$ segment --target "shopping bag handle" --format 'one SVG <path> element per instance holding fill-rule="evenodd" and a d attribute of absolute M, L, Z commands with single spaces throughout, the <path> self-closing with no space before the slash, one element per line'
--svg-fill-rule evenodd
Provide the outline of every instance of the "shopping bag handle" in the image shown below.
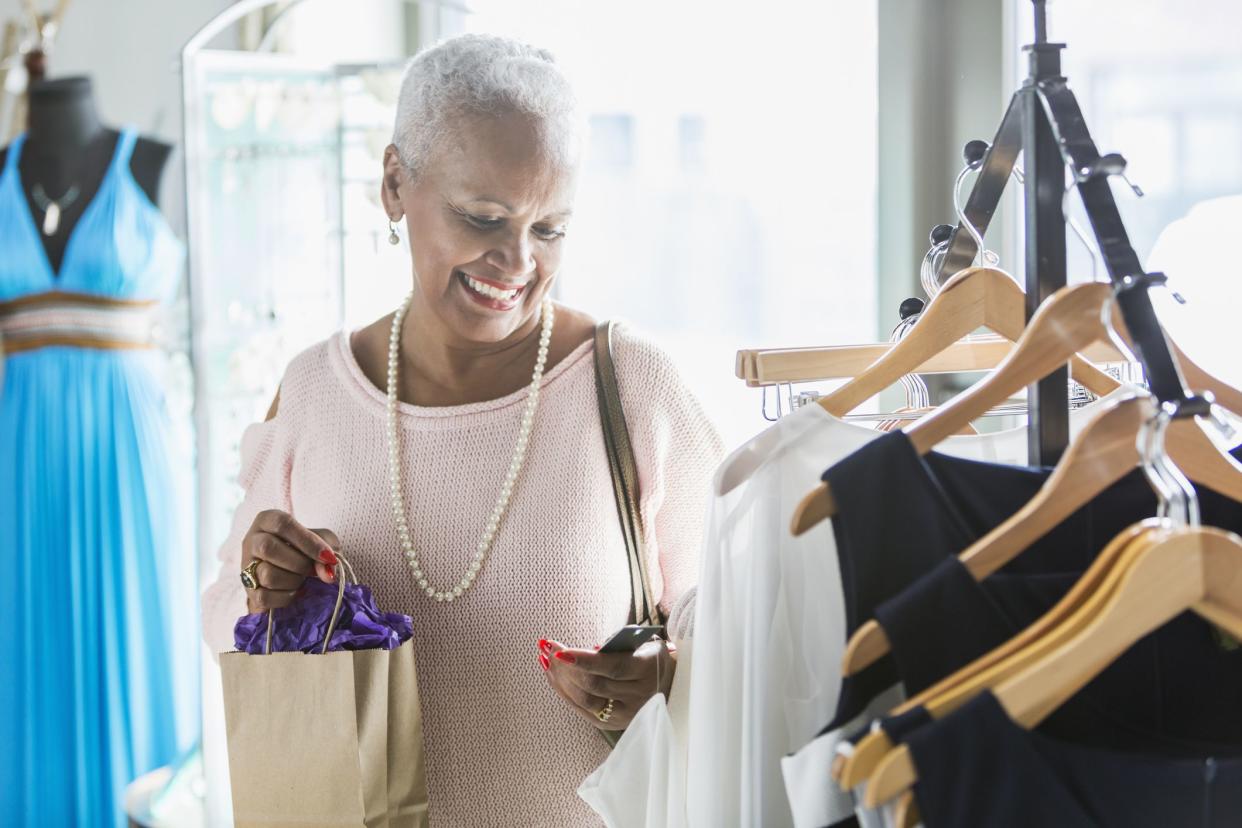
<path fill-rule="evenodd" d="M 357 585 L 358 582 L 352 566 L 342 554 L 336 552 L 336 557 L 343 566 L 342 575 L 337 579 L 338 585 L 337 597 L 321 650 L 321 654 L 326 653 L 332 635 L 339 619 L 340 610 L 342 606 L 347 573 L 350 581 Z M 264 655 L 270 654 L 273 636 L 274 620 L 273 609 L 267 612 L 268 619 Z"/>

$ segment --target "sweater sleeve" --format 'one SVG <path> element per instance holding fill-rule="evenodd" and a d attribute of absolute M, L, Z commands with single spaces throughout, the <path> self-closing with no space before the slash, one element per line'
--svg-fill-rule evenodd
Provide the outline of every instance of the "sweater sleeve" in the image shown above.
<path fill-rule="evenodd" d="M 292 453 L 287 426 L 288 417 L 281 408 L 273 419 L 249 426 L 244 433 L 241 443 L 241 470 L 239 481 L 245 492 L 243 500 L 236 510 L 228 537 L 218 551 L 220 570 L 217 578 L 204 592 L 201 599 L 203 635 L 214 656 L 234 649 L 233 629 L 239 617 L 247 613 L 245 590 L 239 579 L 243 538 L 259 512 L 270 509 L 292 512 L 290 493 Z"/>
<path fill-rule="evenodd" d="M 723 454 L 721 438 L 702 407 L 682 379 L 671 358 L 656 345 L 621 325 L 614 331 L 614 352 L 619 388 L 638 467 L 641 513 L 653 589 L 662 610 L 669 615 L 669 626 L 675 640 L 681 637 L 693 612 L 693 595 L 699 569 L 699 561 L 712 475 Z"/>

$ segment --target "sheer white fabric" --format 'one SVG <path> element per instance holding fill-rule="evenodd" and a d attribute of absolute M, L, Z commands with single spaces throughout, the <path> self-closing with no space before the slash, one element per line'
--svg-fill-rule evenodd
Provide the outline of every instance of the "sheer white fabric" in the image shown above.
<path fill-rule="evenodd" d="M 678 669 L 666 704 L 664 696 L 656 695 L 641 709 L 608 759 L 581 784 L 577 794 L 592 807 L 609 828 L 685 828 L 685 804 L 686 742 L 694 640 L 685 639 L 678 642 Z"/>

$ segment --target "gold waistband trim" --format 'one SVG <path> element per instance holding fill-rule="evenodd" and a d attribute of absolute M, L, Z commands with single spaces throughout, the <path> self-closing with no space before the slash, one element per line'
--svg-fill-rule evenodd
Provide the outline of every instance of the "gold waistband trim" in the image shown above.
<path fill-rule="evenodd" d="M 21 297 L 0 304 L 0 356 L 56 346 L 112 350 L 151 348 L 156 303 L 151 301 L 136 301 L 62 292 L 50 292 Z"/>
<path fill-rule="evenodd" d="M 146 350 L 155 347 L 152 343 L 85 336 L 48 335 L 38 337 L 15 339 L 6 339 L 0 336 L 0 362 L 6 356 L 51 347 L 68 347 L 103 350 Z"/>
<path fill-rule="evenodd" d="M 57 291 L 49 291 L 43 293 L 27 295 L 6 301 L 0 302 L 0 317 L 21 310 L 43 306 L 78 306 L 100 308 L 116 308 L 129 309 L 152 308 L 158 303 L 152 300 L 127 300 L 81 293 Z"/>

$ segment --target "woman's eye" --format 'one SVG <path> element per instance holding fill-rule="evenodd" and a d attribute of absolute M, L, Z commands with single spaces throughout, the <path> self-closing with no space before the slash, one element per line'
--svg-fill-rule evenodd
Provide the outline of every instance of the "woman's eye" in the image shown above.
<path fill-rule="evenodd" d="M 479 229 L 488 231 L 500 228 L 506 222 L 503 217 L 496 218 L 476 215 L 467 213 L 461 213 L 467 222 Z M 541 227 L 536 226 L 531 228 L 536 236 L 545 241 L 552 241 L 565 235 L 565 228 Z"/>
<path fill-rule="evenodd" d="M 498 227 L 503 223 L 503 219 L 499 218 L 490 218 L 472 215 L 465 216 L 469 222 L 482 229 L 494 229 Z"/>
<path fill-rule="evenodd" d="M 532 229 L 540 239 L 551 241 L 565 236 L 565 228 L 543 228 L 536 227 Z"/>

